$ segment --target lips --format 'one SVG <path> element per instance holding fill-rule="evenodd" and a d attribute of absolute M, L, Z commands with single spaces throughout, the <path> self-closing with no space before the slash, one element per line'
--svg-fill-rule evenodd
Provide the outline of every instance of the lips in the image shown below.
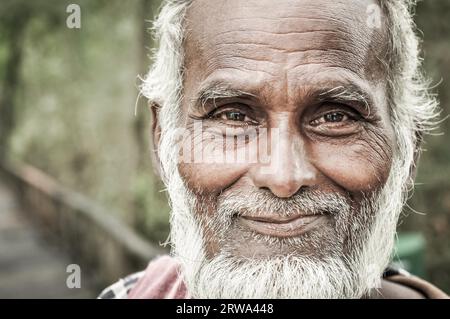
<path fill-rule="evenodd" d="M 238 219 L 241 224 L 242 225 L 260 234 L 282 238 L 299 236 L 319 226 L 325 222 L 327 217 L 324 215 L 299 215 L 287 217 L 275 216 L 257 216 L 241 215 Z"/>

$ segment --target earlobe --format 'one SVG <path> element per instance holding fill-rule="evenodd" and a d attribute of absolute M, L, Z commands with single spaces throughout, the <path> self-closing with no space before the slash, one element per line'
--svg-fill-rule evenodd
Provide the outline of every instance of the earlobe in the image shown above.
<path fill-rule="evenodd" d="M 154 171 L 157 176 L 161 177 L 161 171 L 159 153 L 159 142 L 160 138 L 161 130 L 159 122 L 159 109 L 160 109 L 159 105 L 153 102 L 150 102 L 149 105 L 151 113 L 151 154 L 152 164 Z"/>

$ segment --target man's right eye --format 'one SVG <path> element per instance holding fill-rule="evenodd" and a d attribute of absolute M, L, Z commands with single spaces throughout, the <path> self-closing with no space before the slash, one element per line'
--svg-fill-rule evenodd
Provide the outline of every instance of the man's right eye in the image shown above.
<path fill-rule="evenodd" d="M 240 110 L 234 109 L 220 109 L 222 110 L 217 110 L 211 113 L 208 117 L 208 118 L 213 119 L 217 119 L 221 121 L 226 124 L 228 123 L 233 125 L 240 125 L 244 124 L 249 125 L 247 124 L 253 125 L 257 124 L 255 121 L 244 112 Z"/>
<path fill-rule="evenodd" d="M 216 118 L 219 118 L 223 120 L 234 121 L 245 121 L 246 117 L 247 116 L 243 113 L 238 111 L 225 111 L 215 115 Z"/>

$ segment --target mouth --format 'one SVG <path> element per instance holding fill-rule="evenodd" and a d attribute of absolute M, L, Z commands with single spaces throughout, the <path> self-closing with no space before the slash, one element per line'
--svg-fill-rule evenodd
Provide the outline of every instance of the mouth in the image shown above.
<path fill-rule="evenodd" d="M 259 216 L 240 215 L 238 218 L 239 223 L 257 233 L 264 235 L 283 238 L 299 236 L 325 223 L 327 218 L 327 215 L 297 215 L 288 217 L 274 216 L 275 215 L 265 216 L 257 215 Z"/>

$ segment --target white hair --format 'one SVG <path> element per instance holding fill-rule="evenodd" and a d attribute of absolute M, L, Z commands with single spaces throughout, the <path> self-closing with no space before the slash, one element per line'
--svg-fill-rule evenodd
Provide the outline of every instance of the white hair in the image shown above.
<path fill-rule="evenodd" d="M 402 208 L 406 201 L 411 181 L 411 173 L 420 150 L 422 135 L 431 129 L 437 115 L 438 104 L 434 96 L 429 93 L 428 84 L 421 72 L 421 61 L 419 55 L 419 40 L 412 17 L 412 11 L 415 4 L 415 0 L 378 0 L 386 18 L 385 25 L 389 37 L 388 50 L 386 56 L 389 108 L 396 139 L 394 150 L 394 158 L 389 177 L 376 202 L 378 207 L 374 208 L 378 215 L 365 239 L 365 244 L 353 263 L 359 263 L 359 278 L 350 278 L 349 273 L 342 273 L 339 278 L 327 277 L 336 274 L 336 270 L 343 267 L 337 260 L 329 261 L 320 265 L 316 264 L 316 271 L 309 271 L 311 276 L 316 276 L 316 285 L 306 293 L 280 288 L 276 296 L 318 297 L 361 297 L 370 288 L 379 285 L 381 273 L 390 260 L 393 249 L 396 226 Z M 251 282 L 255 278 L 245 276 L 246 266 L 237 267 L 233 260 L 220 255 L 209 263 L 205 262 L 204 242 L 199 224 L 191 210 L 193 197 L 184 185 L 177 169 L 177 149 L 174 145 L 177 124 L 181 116 L 181 102 L 183 91 L 183 70 L 184 54 L 183 47 L 185 14 L 192 0 L 164 0 L 158 17 L 154 23 L 153 29 L 159 44 L 153 55 L 153 63 L 141 87 L 142 94 L 148 98 L 150 102 L 158 105 L 161 130 L 159 154 L 163 180 L 167 187 L 172 210 L 171 221 L 171 241 L 174 246 L 175 255 L 180 257 L 188 287 L 196 297 L 251 297 L 270 297 L 269 292 L 263 289 L 263 283 L 273 281 L 272 275 L 263 269 L 279 269 L 281 276 L 295 277 L 288 266 L 297 263 L 291 255 L 282 260 L 275 259 L 265 264 L 253 265 L 252 272 L 261 276 L 258 280 L 260 286 L 242 286 L 246 278 Z M 242 283 L 231 280 L 225 281 L 218 269 L 224 268 L 232 272 Z M 303 260 L 303 269 L 311 269 L 314 267 L 305 267 L 310 261 Z M 338 286 L 338 278 L 343 286 Z"/>

